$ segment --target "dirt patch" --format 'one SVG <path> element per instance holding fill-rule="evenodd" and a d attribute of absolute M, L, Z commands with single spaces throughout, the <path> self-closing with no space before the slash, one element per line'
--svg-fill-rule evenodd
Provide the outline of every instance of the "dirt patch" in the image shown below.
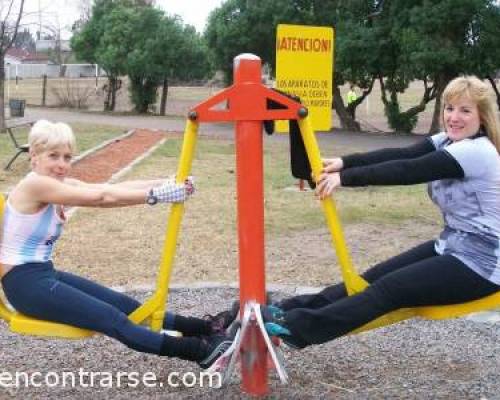
<path fill-rule="evenodd" d="M 293 284 L 311 286 L 324 286 L 342 280 L 340 269 L 335 252 L 332 248 L 330 232 L 325 228 L 282 236 L 268 242 L 266 255 L 267 271 L 267 278 L 269 282 L 283 284 Z M 358 271 L 362 272 L 373 265 L 423 242 L 434 238 L 439 231 L 439 225 L 422 225 L 417 229 L 410 223 L 391 225 L 384 224 L 383 226 L 367 223 L 348 224 L 344 230 L 346 242 L 354 265 Z"/>
<path fill-rule="evenodd" d="M 103 148 L 75 163 L 72 168 L 70 176 L 90 183 L 100 183 L 108 181 L 112 175 L 128 165 L 137 158 L 161 140 L 165 138 L 165 132 L 137 129 L 130 135 L 124 138 L 115 140 Z"/>

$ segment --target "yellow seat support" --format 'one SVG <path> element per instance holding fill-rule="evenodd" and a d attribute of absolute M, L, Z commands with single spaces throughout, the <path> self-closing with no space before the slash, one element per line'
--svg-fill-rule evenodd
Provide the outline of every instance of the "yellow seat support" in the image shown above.
<path fill-rule="evenodd" d="M 457 317 L 472 313 L 494 309 L 500 307 L 500 291 L 492 295 L 473 301 L 454 305 L 420 307 L 401 309 L 394 311 L 376 319 L 350 333 L 354 333 L 369 330 L 395 323 L 409 318 L 418 317 L 429 319 L 443 319 Z M 321 201 L 324 213 L 331 233 L 332 243 L 337 255 L 341 269 L 342 277 L 349 295 L 361 292 L 369 285 L 356 271 L 351 261 L 338 216 L 333 198 L 329 197 Z M 313 175 L 319 178 L 322 168 L 322 162 L 317 142 L 308 116 L 307 117 L 298 121 L 306 150 L 310 162 Z"/>
<path fill-rule="evenodd" d="M 17 333 L 21 334 L 41 336 L 62 338 L 71 339 L 80 339 L 92 336 L 95 332 L 67 325 L 55 323 L 47 321 L 34 319 L 23 315 L 19 313 L 13 313 L 9 326 L 11 331 Z"/>

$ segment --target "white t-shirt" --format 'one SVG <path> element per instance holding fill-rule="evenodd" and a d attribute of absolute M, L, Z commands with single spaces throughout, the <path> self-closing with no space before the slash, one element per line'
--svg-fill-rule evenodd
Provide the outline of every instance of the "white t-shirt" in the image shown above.
<path fill-rule="evenodd" d="M 500 285 L 500 157 L 495 147 L 487 136 L 464 139 L 457 142 L 451 142 L 444 133 L 432 135 L 431 139 L 436 149 L 447 151 L 460 165 L 464 172 L 464 179 L 445 179 L 432 182 L 428 185 L 429 195 L 433 201 L 442 211 L 445 227 L 436 242 L 436 251 L 440 254 L 451 254 L 459 259 L 476 272 L 493 283 Z"/>

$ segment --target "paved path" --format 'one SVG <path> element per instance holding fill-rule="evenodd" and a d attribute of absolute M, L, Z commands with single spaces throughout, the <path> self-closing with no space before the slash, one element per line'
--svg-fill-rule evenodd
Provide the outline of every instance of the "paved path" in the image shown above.
<path fill-rule="evenodd" d="M 186 120 L 181 118 L 154 116 L 126 115 L 114 115 L 107 113 L 81 112 L 61 109 L 31 107 L 26 109 L 25 116 L 32 119 L 45 119 L 70 123 L 90 123 L 102 125 L 108 125 L 121 126 L 131 129 L 135 128 L 154 129 L 169 131 L 184 131 Z M 222 130 L 230 131 L 232 129 L 230 124 L 204 124 L 200 129 L 200 133 L 218 132 Z"/>
<path fill-rule="evenodd" d="M 183 132 L 185 125 L 185 119 L 168 117 L 131 115 L 114 115 L 103 113 L 82 112 L 50 108 L 35 108 L 31 107 L 26 109 L 26 117 L 33 119 L 46 119 L 65 122 L 70 124 L 75 123 L 93 123 L 103 125 L 121 126 L 129 129 L 138 128 Z M 375 149 L 385 147 L 396 147 L 409 145 L 421 139 L 417 136 L 386 134 L 364 133 L 340 131 L 336 131 L 332 134 L 318 135 L 319 143 L 332 141 L 337 145 L 348 145 L 362 149 Z M 234 138 L 234 132 L 233 123 L 207 123 L 200 126 L 200 135 L 216 135 L 220 137 Z M 273 135 L 271 140 L 288 140 L 287 135 Z"/>

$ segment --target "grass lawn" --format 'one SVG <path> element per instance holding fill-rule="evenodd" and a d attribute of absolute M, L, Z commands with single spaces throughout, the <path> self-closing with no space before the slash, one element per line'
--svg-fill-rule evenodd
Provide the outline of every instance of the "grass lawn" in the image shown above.
<path fill-rule="evenodd" d="M 26 154 L 21 154 L 8 171 L 4 170 L 5 166 L 14 154 L 16 150 L 9 136 L 5 133 L 0 133 L 0 192 L 6 191 L 22 177 L 28 173 L 30 168 L 28 158 Z M 119 127 L 93 125 L 91 124 L 73 124 L 72 127 L 75 133 L 77 140 L 79 154 L 107 140 L 124 133 L 124 129 Z M 27 143 L 28 128 L 16 130 L 15 135 L 18 143 Z"/>

